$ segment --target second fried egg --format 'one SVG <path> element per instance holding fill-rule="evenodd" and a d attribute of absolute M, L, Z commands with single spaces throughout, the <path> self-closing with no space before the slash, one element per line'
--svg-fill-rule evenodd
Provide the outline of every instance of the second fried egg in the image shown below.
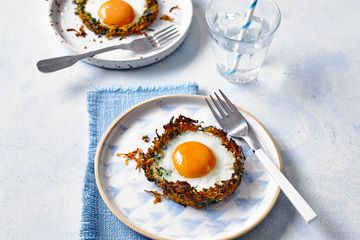
<path fill-rule="evenodd" d="M 106 25 L 115 25 L 121 27 L 125 25 L 130 23 L 135 22 L 139 19 L 144 9 L 144 0 L 88 0 L 85 6 L 85 11 L 90 12 L 91 16 L 99 18 L 102 23 Z"/>

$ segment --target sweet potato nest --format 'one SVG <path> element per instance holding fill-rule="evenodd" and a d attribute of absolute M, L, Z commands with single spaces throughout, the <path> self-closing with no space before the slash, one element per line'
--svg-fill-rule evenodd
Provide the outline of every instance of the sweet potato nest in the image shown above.
<path fill-rule="evenodd" d="M 140 17 L 136 22 L 130 23 L 121 27 L 118 27 L 114 25 L 108 26 L 104 25 L 97 19 L 92 16 L 89 12 L 85 11 L 85 7 L 88 0 L 74 0 L 74 2 L 77 6 L 75 12 L 80 18 L 87 28 L 93 32 L 98 35 L 104 35 L 109 38 L 119 36 L 126 36 L 132 34 L 138 34 L 147 27 L 153 23 L 156 18 L 158 14 L 158 4 L 157 0 L 145 0 L 145 9 Z"/>
<path fill-rule="evenodd" d="M 243 175 L 245 157 L 241 147 L 236 144 L 235 141 L 227 137 L 227 132 L 212 126 L 204 127 L 195 120 L 180 115 L 177 119 L 172 118 L 169 123 L 163 126 L 165 132 L 161 135 L 157 134 L 151 145 L 146 154 L 142 154 L 142 161 L 137 163 L 144 171 L 147 179 L 163 189 L 163 196 L 168 198 L 184 206 L 191 206 L 195 208 L 203 208 L 211 204 L 219 202 L 223 200 L 234 192 L 240 183 Z M 186 131 L 201 131 L 212 134 L 220 138 L 224 147 L 233 154 L 235 160 L 233 166 L 234 171 L 230 179 L 221 181 L 221 183 L 217 183 L 212 187 L 198 191 L 187 182 L 185 181 L 169 182 L 163 177 L 166 172 L 159 165 L 163 155 L 163 151 L 169 142 L 177 136 Z"/>

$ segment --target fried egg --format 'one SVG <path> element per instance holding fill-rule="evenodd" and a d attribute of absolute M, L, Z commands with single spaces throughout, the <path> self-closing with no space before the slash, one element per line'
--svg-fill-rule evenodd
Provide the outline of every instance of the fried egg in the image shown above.
<path fill-rule="evenodd" d="M 163 126 L 164 132 L 160 135 L 156 129 L 156 136 L 145 154 L 139 147 L 136 151 L 138 154 L 134 157 L 134 152 L 118 155 L 130 159 L 136 160 L 137 165 L 137 169 L 142 168 L 148 181 L 153 182 L 164 191 L 161 193 L 149 191 L 156 196 L 155 202 L 158 202 L 159 196 L 167 198 L 184 206 L 190 206 L 199 209 L 222 201 L 233 193 L 240 184 L 244 170 L 244 162 L 245 158 L 241 146 L 237 145 L 233 139 L 229 138 L 226 132 L 213 126 L 203 126 L 196 120 L 180 115 L 175 119 L 173 116 L 168 123 Z"/>
<path fill-rule="evenodd" d="M 97 35 L 103 35 L 109 38 L 119 36 L 124 37 L 133 34 L 138 34 L 154 22 L 159 12 L 159 6 L 156 0 L 128 0 L 128 2 L 124 0 L 73 0 L 76 5 L 75 13 L 81 20 L 86 27 Z"/>
<path fill-rule="evenodd" d="M 199 131 L 186 131 L 168 142 L 166 149 L 163 150 L 163 157 L 159 163 L 159 167 L 163 168 L 168 173 L 164 175 L 164 179 L 171 182 L 181 181 L 185 181 L 187 182 L 198 191 L 214 186 L 216 182 L 220 185 L 221 181 L 231 179 L 232 174 L 234 171 L 234 165 L 235 159 L 232 153 L 228 151 L 222 143 L 220 138 L 210 133 Z"/>
<path fill-rule="evenodd" d="M 85 7 L 85 11 L 89 12 L 93 17 L 100 19 L 100 22 L 107 26 L 114 25 L 120 27 L 130 23 L 135 22 L 140 18 L 142 13 L 144 10 L 144 0 L 87 0 Z"/>

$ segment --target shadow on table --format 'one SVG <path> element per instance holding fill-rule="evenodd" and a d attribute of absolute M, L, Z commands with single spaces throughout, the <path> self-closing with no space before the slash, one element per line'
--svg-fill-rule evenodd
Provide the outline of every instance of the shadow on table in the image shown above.
<path fill-rule="evenodd" d="M 289 224 L 293 221 L 295 213 L 295 209 L 294 208 L 282 192 L 279 196 L 278 200 L 274 207 L 268 216 L 256 227 L 248 233 L 242 237 L 237 238 L 243 240 L 249 239 L 247 240 L 258 239 L 280 239 L 286 230 Z"/>
<path fill-rule="evenodd" d="M 285 150 L 281 152 L 284 162 L 285 174 L 288 178 L 295 186 L 300 193 L 309 203 L 318 215 L 318 218 L 309 224 L 305 223 L 300 215 L 296 210 L 291 203 L 283 193 L 281 193 L 274 207 L 270 213 L 258 226 L 242 237 L 238 238 L 239 240 L 266 239 L 282 239 L 286 233 L 296 231 L 298 236 L 303 235 L 304 239 L 312 239 L 317 237 L 315 236 L 323 236 L 324 239 L 348 239 L 349 237 L 336 220 L 336 216 L 332 215 L 323 208 L 327 205 L 328 199 L 323 199 L 318 195 L 315 194 L 309 195 L 307 190 L 308 186 L 303 186 L 301 187 L 293 181 L 298 178 L 296 170 L 293 166 L 290 154 L 289 156 Z M 292 170 L 290 171 L 286 171 L 287 167 Z"/>
<path fill-rule="evenodd" d="M 256 227 L 248 233 L 239 239 L 243 240 L 243 239 L 247 240 L 256 239 L 281 239 L 288 227 L 294 223 L 297 216 L 296 210 L 291 203 L 281 191 L 279 197 L 275 205 L 272 210 L 266 218 Z M 288 158 L 285 151 L 281 153 L 284 163 L 285 174 L 286 172 L 286 162 Z M 293 178 L 290 175 L 289 178 Z"/>
<path fill-rule="evenodd" d="M 173 72 L 186 66 L 190 64 L 197 54 L 201 47 L 201 34 L 199 22 L 196 16 L 193 16 L 192 23 L 188 35 L 184 41 L 177 50 L 169 56 L 162 60 L 157 63 L 137 69 L 137 71 L 135 72 L 142 73 L 158 75 L 159 74 L 158 69 L 161 69 L 161 73 L 165 74 L 168 72 Z"/>
<path fill-rule="evenodd" d="M 321 235 L 326 236 L 327 239 L 351 239 L 352 236 L 349 236 L 349 232 L 347 235 L 341 227 L 337 226 L 338 223 L 335 220 L 336 216 L 333 216 L 325 213 L 319 212 L 318 213 L 319 216 L 317 220 L 318 222 L 313 223 L 315 228 L 319 231 Z"/>
<path fill-rule="evenodd" d="M 316 207 L 316 202 L 312 201 L 312 206 L 318 215 L 318 218 L 314 220 L 314 222 L 307 224 L 301 219 L 295 219 L 297 218 L 301 218 L 295 209 L 291 204 L 285 195 L 281 193 L 277 202 L 273 209 L 267 217 L 258 226 L 242 237 L 238 238 L 240 240 L 250 240 L 255 239 L 259 240 L 266 239 L 288 239 L 282 235 L 284 235 L 288 228 L 293 228 L 292 231 L 296 228 L 298 239 L 303 235 L 304 239 L 312 239 L 321 236 L 325 239 L 349 239 L 350 236 L 340 227 L 336 221 L 336 216 L 333 216 Z M 320 205 L 322 200 L 317 200 Z"/>
<path fill-rule="evenodd" d="M 137 69 L 135 74 L 139 73 L 142 74 L 144 73 L 156 76 L 159 74 L 158 69 L 161 69 L 161 73 L 175 72 L 192 63 L 198 53 L 206 46 L 209 39 L 209 35 L 207 29 L 207 25 L 205 19 L 205 11 L 194 6 L 194 13 L 192 21 L 188 35 L 185 40 L 177 50 L 172 54 L 166 58 L 157 63 Z"/>
<path fill-rule="evenodd" d="M 160 73 L 163 74 L 171 73 L 183 68 L 192 63 L 192 61 L 195 57 L 202 46 L 201 43 L 201 30 L 199 22 L 197 16 L 193 16 L 192 23 L 188 35 L 182 44 L 180 45 L 178 49 L 174 51 L 171 55 L 156 63 L 143 67 L 135 69 L 121 70 L 104 69 L 103 72 L 104 75 L 118 73 L 122 75 L 131 74 L 134 76 L 138 75 L 143 77 L 145 73 L 147 77 L 157 77 Z"/>

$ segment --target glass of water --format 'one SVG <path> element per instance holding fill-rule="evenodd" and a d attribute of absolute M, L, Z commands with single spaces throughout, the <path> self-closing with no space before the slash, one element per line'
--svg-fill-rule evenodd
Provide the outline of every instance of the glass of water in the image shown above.
<path fill-rule="evenodd" d="M 206 18 L 209 28 L 213 50 L 216 60 L 217 68 L 221 75 L 233 82 L 242 83 L 248 82 L 257 78 L 258 73 L 265 59 L 267 51 L 272 40 L 274 34 L 280 24 L 281 16 L 278 6 L 271 0 L 259 0 L 255 9 L 250 26 L 246 29 L 242 30 L 242 26 L 245 20 L 246 11 L 251 0 L 211 0 L 206 9 Z"/>

